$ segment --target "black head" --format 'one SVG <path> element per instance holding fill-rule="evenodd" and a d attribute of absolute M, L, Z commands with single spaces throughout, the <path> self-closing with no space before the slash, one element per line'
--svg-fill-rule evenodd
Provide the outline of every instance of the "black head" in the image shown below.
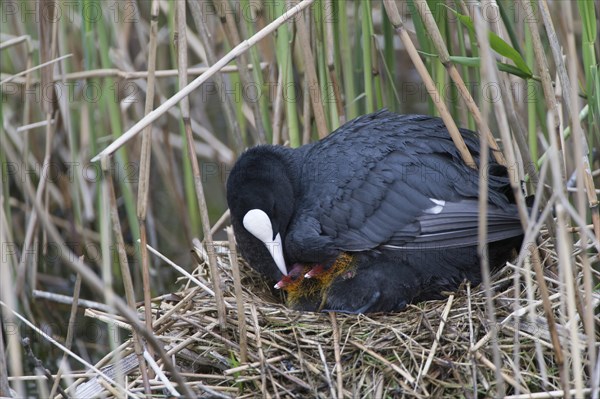
<path fill-rule="evenodd" d="M 259 146 L 251 149 L 242 154 L 230 173 L 227 183 L 227 199 L 233 226 L 241 253 L 252 267 L 268 277 L 278 280 L 283 274 L 287 274 L 283 244 L 288 226 L 294 211 L 294 191 L 288 168 L 280 153 L 280 147 L 268 146 Z"/>

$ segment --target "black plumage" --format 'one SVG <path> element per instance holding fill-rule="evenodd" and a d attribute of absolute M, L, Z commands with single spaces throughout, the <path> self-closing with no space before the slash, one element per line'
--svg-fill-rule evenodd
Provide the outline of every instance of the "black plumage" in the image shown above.
<path fill-rule="evenodd" d="M 441 119 L 417 115 L 398 115 L 385 110 L 354 119 L 318 142 L 293 149 L 280 146 L 259 146 L 245 151 L 231 171 L 227 185 L 227 198 L 239 250 L 251 266 L 269 278 L 278 280 L 296 264 L 329 268 L 342 253 L 352 254 L 354 260 L 352 270 L 329 280 L 321 290 L 328 297 L 320 302 L 320 308 L 353 311 L 398 310 L 401 304 L 433 297 L 441 291 L 455 289 L 465 278 L 476 283 L 480 280 L 479 262 L 477 254 L 478 208 L 478 171 L 463 163 Z M 519 246 L 523 233 L 505 169 L 491 159 L 486 173 L 488 184 L 488 240 L 491 254 L 503 264 Z M 464 141 L 477 162 L 479 158 L 479 141 L 476 133 L 461 128 Z"/>
<path fill-rule="evenodd" d="M 416 249 L 388 252 L 370 251 L 353 254 L 349 263 L 337 261 L 342 266 L 331 276 L 324 276 L 325 282 L 320 276 L 310 279 L 294 276 L 299 279 L 285 288 L 288 292 L 287 304 L 294 309 L 308 311 L 336 311 L 348 313 L 392 312 L 402 310 L 410 303 L 443 298 L 447 292 L 455 291 L 465 280 L 476 286 L 482 281 L 479 266 L 480 260 L 476 246 L 463 247 L 440 249 Z M 502 266 L 515 255 L 512 250 L 521 246 L 522 237 L 518 236 L 493 243 L 488 249 L 491 270 Z M 345 252 L 342 257 L 350 255 Z"/>

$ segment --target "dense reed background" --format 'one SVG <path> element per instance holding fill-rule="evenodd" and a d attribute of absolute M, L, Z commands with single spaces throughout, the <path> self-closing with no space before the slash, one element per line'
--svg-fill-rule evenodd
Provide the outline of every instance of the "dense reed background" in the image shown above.
<path fill-rule="evenodd" d="M 1 1 L 0 6 L 0 112 L 1 212 L 0 315 L 0 396 L 9 396 L 9 384 L 17 396 L 47 396 L 71 385 L 83 363 L 59 348 L 54 339 L 91 365 L 120 346 L 130 335 L 113 320 L 130 323 L 160 359 L 159 345 L 142 325 L 150 326 L 152 297 L 167 298 L 181 287 L 180 273 L 164 259 L 192 272 L 212 287 L 216 323 L 223 335 L 228 322 L 218 270 L 228 267 L 215 249 L 227 251 L 225 185 L 229 170 L 243 149 L 262 142 L 297 146 L 322 137 L 352 118 L 385 107 L 397 112 L 441 115 L 449 122 L 479 131 L 490 146 L 499 145 L 515 186 L 537 196 L 536 206 L 542 213 L 539 224 L 523 215 L 528 243 L 511 269 L 511 310 L 525 317 L 534 305 L 539 313 L 537 328 L 547 332 L 543 347 L 521 344 L 522 334 L 503 342 L 496 334 L 506 334 L 493 309 L 500 306 L 486 278 L 479 304 L 490 328 L 483 333 L 491 361 L 474 355 L 472 375 L 455 375 L 453 382 L 475 387 L 462 393 L 465 397 L 515 395 L 541 391 L 597 397 L 600 382 L 598 257 L 600 232 L 597 193 L 600 171 L 600 87 L 597 1 L 511 1 L 415 0 L 399 1 L 285 0 L 115 1 Z M 234 382 L 218 395 L 239 395 L 257 383 L 263 394 L 294 397 L 294 392 L 263 382 Z M 383 386 L 369 379 L 373 397 L 393 397 L 410 391 L 395 379 Z M 329 380 L 315 383 L 313 394 L 341 397 L 352 394 Z M 431 377 L 438 395 L 454 396 L 456 391 Z M 325 316 L 307 319 L 308 330 L 330 320 Z M 178 102 L 167 102 L 187 85 L 194 88 Z M 144 382 L 138 393 L 150 390 L 145 366 L 139 363 Z M 245 363 L 235 352 L 231 354 L 230 367 Z M 82 314 L 85 308 L 100 309 L 102 315 Z M 104 150 L 124 134 L 129 140 Z M 519 355 L 532 359 L 531 364 L 518 363 Z M 513 385 L 502 372 L 515 372 Z M 440 333 L 422 338 L 440 342 Z M 486 380 L 477 366 L 492 372 Z M 180 374 L 172 373 L 172 382 L 182 382 Z M 145 250 L 147 243 L 164 257 Z"/>

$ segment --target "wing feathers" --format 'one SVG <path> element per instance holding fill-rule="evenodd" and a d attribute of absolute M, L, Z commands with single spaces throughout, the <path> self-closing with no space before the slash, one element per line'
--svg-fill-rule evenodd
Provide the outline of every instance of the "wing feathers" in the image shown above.
<path fill-rule="evenodd" d="M 308 215 L 320 224 L 319 234 L 328 240 L 310 238 L 301 218 L 296 218 L 289 228 L 288 238 L 295 252 L 288 252 L 291 259 L 301 259 L 304 251 L 319 251 L 325 248 L 309 247 L 326 241 L 339 250 L 362 251 L 384 246 L 406 247 L 412 245 L 437 247 L 471 245 L 477 242 L 479 208 L 477 201 L 479 192 L 477 172 L 464 164 L 441 119 L 421 116 L 401 116 L 387 112 L 381 112 L 352 121 L 311 148 L 304 160 L 303 176 L 313 179 L 298 199 L 297 215 Z M 492 164 L 494 168 L 489 175 L 488 240 L 494 241 L 522 234 L 517 212 L 507 196 L 508 179 L 502 167 Z M 476 133 L 461 129 L 465 142 L 477 160 L 479 156 L 479 145 Z M 310 234 L 316 233 L 311 227 Z"/>

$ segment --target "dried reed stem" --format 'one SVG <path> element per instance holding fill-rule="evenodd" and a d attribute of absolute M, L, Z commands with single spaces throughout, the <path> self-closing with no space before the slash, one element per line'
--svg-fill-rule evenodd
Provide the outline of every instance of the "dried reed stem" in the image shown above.
<path fill-rule="evenodd" d="M 67 334 L 65 341 L 65 347 L 71 350 L 75 326 L 75 322 L 77 314 L 81 283 L 82 280 L 80 275 L 77 275 L 76 281 L 74 287 L 72 304 L 68 323 Z M 54 382 L 50 392 L 49 397 L 53 397 L 59 387 L 61 377 L 64 369 L 67 365 L 67 355 L 64 353 L 57 372 L 55 376 L 53 376 Z M 79 260 L 83 260 L 81 256 Z"/>
<path fill-rule="evenodd" d="M 10 397 L 11 395 L 7 379 L 9 370 L 13 376 L 19 377 L 23 377 L 22 347 L 19 341 L 19 333 L 8 334 L 4 341 L 2 336 L 5 325 L 17 325 L 16 319 L 11 312 L 0 312 L 2 319 L 0 326 L 0 395 Z M 14 286 L 13 274 L 9 266 L 13 263 L 13 269 L 17 264 L 16 255 L 9 256 L 5 253 L 6 258 L 0 262 L 0 300 L 8 305 L 11 309 L 15 309 L 18 303 Z M 7 219 L 4 207 L 0 207 L 0 243 L 7 243 L 12 241 L 7 224 Z M 25 385 L 19 378 L 14 385 L 17 395 L 25 397 Z M 0 203 L 4 203 L 2 185 L 0 185 Z M 7 349 L 5 352 L 4 342 L 6 342 Z M 10 356 L 5 355 L 10 352 Z"/>
<path fill-rule="evenodd" d="M 126 248 L 125 241 L 122 234 L 122 230 L 118 212 L 117 201 L 112 177 L 109 170 L 103 170 L 104 174 L 104 178 L 108 187 L 108 193 L 110 205 L 109 210 L 111 223 L 116 245 L 115 247 L 117 252 L 127 305 L 133 310 L 136 310 L 135 289 L 134 291 L 133 280 L 125 248 Z M 138 357 L 139 364 L 144 384 L 146 394 L 150 394 L 150 385 L 146 367 L 143 361 L 143 350 L 138 332 L 133 330 L 135 352 Z M 150 306 L 150 292 L 148 291 L 144 303 Z M 151 319 L 152 314 L 151 310 L 145 309 L 146 317 Z M 146 321 L 147 328 L 151 329 L 151 321 Z M 112 262 L 112 255 L 108 257 Z"/>
<path fill-rule="evenodd" d="M 126 71 L 113 68 L 108 69 L 98 69 L 68 73 L 54 76 L 53 81 L 73 81 L 100 78 L 114 77 L 125 80 L 148 79 L 151 73 L 149 68 L 147 71 Z M 155 78 L 178 77 L 179 71 L 175 69 L 169 69 L 167 70 L 155 70 L 153 74 Z M 201 75 L 207 71 L 210 67 L 191 67 L 187 69 L 188 75 L 193 76 Z M 220 71 L 220 73 L 237 73 L 240 69 L 234 65 L 226 65 Z M 259 66 L 263 69 L 267 67 L 267 63 L 262 62 Z M 251 64 L 246 67 L 252 71 L 253 65 Z M 151 54 L 149 53 L 148 63 L 150 59 Z M 154 21 L 151 20 L 151 26 Z M 151 32 L 150 37 L 153 36 Z"/>
<path fill-rule="evenodd" d="M 544 392 L 531 393 L 515 395 L 508 395 L 503 399 L 544 399 L 563 398 L 569 395 L 572 395 L 576 393 L 575 389 L 566 392 L 562 390 L 556 390 Z M 581 392 L 586 395 L 592 392 L 592 389 L 588 388 L 584 388 Z"/>
<path fill-rule="evenodd" d="M 336 365 L 336 372 L 337 394 L 337 398 L 343 398 L 344 395 L 343 390 L 343 371 L 341 357 L 340 342 L 340 335 L 336 316 L 336 312 L 329 312 L 329 317 L 331 322 L 332 328 L 332 337 L 334 350 L 334 354 Z"/>
<path fill-rule="evenodd" d="M 488 232 L 487 218 L 488 210 L 488 181 L 487 172 L 489 168 L 489 144 L 487 135 L 480 135 L 480 163 L 478 203 L 479 208 L 478 229 L 478 251 L 480 258 L 483 285 L 486 295 L 486 314 L 489 319 L 495 377 L 496 381 L 496 397 L 505 397 L 505 383 L 501 369 L 502 361 L 497 343 L 498 329 L 491 283 L 488 246 L 487 242 Z M 488 40 L 489 30 L 478 9 L 474 19 L 477 42 L 480 50 L 481 60 L 481 78 L 484 85 L 496 82 L 495 65 Z M 490 110 L 489 103 L 483 101 L 483 117 L 486 121 Z M 499 118 L 505 123 L 505 115 L 501 114 Z M 514 166 L 514 157 L 509 155 L 509 159 L 513 161 Z"/>
<path fill-rule="evenodd" d="M 559 259 L 559 266 L 561 269 L 564 280 L 564 286 L 566 293 L 566 303 L 569 331 L 569 342 L 571 350 L 567 351 L 567 355 L 572 357 L 572 367 L 576 393 L 574 396 L 578 398 L 583 397 L 583 375 L 581 353 L 581 349 L 579 340 L 578 327 L 575 321 L 577 317 L 576 303 L 577 299 L 575 290 L 574 271 L 572 267 L 572 242 L 566 230 L 566 213 L 564 207 L 560 204 L 556 204 L 557 222 L 557 230 L 558 238 L 557 242 Z"/>
<path fill-rule="evenodd" d="M 450 295 L 447 301 L 441 316 L 441 320 L 440 324 L 436 333 L 435 339 L 433 343 L 425 364 L 420 374 L 421 378 L 427 374 L 432 363 L 438 347 L 440 339 L 446 323 L 447 318 L 452 307 L 452 304 L 454 299 L 454 295 Z"/>
<path fill-rule="evenodd" d="M 311 49 L 311 43 L 309 39 L 309 32 L 304 18 L 297 18 L 295 22 L 298 32 L 299 46 L 301 47 L 304 60 L 306 79 L 316 126 L 319 139 L 324 138 L 329 132 L 326 121 L 321 92 L 317 75 L 313 53 Z"/>
<path fill-rule="evenodd" d="M 151 289 L 147 241 L 146 222 L 148 202 L 149 180 L 151 162 L 152 142 L 151 138 L 152 124 L 143 129 L 140 153 L 140 165 L 138 178 L 137 213 L 138 224 L 140 233 L 140 255 L 143 291 L 145 322 L 146 326 L 150 331 L 152 323 Z M 144 112 L 145 116 L 151 112 L 154 103 L 155 83 L 155 78 L 159 5 L 158 0 L 153 0 L 150 11 L 151 17 L 149 40 L 148 46 L 147 85 Z M 143 350 L 137 339 L 135 349 L 144 383 L 145 394 L 150 395 L 150 388 L 148 372 L 143 357 Z M 153 355 L 153 348 L 148 348 L 149 354 Z M 130 299 L 126 299 L 131 307 Z M 131 290 L 133 296 L 133 286 Z"/>
<path fill-rule="evenodd" d="M 10 76 L 0 82 L 0 86 L 10 82 L 18 77 L 28 74 L 32 72 L 54 64 L 72 56 L 72 54 L 68 54 L 63 56 L 53 59 L 30 68 Z"/>
<path fill-rule="evenodd" d="M 241 280 L 234 235 L 232 227 L 227 227 L 227 234 L 229 242 L 229 251 L 233 277 L 237 308 L 238 318 L 238 328 L 240 351 L 240 357 L 239 361 L 245 364 L 248 360 L 248 350 L 245 313 L 243 300 Z"/>
<path fill-rule="evenodd" d="M 3 332 L 4 328 L 0 328 L 0 396 L 5 397 L 10 397 L 12 396 L 8 379 L 8 370 L 6 362 L 7 358 L 5 353 Z"/>
<path fill-rule="evenodd" d="M 9 48 L 9 47 L 17 45 L 24 42 L 29 42 L 32 38 L 28 35 L 23 35 L 21 36 L 15 37 L 4 41 L 0 43 L 0 50 L 3 50 Z"/>
<path fill-rule="evenodd" d="M 266 373 L 266 369 L 268 365 L 265 358 L 262 346 L 262 341 L 260 325 L 259 325 L 257 312 L 254 304 L 251 304 L 250 309 L 255 332 L 256 348 L 257 349 L 260 363 L 261 377 L 261 390 L 263 398 L 271 397 L 268 395 L 266 381 L 267 374 Z"/>

